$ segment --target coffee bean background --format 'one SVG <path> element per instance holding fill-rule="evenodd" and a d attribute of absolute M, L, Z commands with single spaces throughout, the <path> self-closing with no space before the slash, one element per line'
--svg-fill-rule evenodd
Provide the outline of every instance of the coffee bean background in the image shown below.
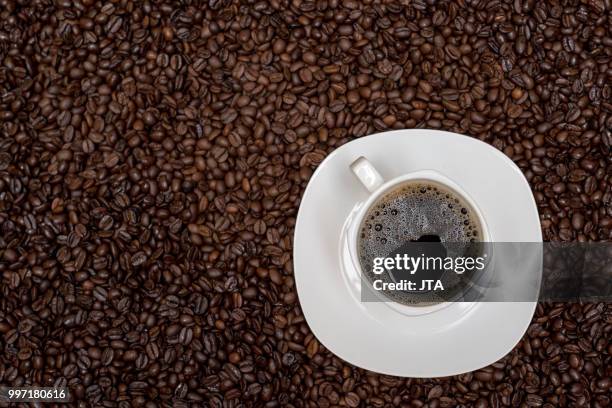
<path fill-rule="evenodd" d="M 403 379 L 366 372 L 335 357 L 311 334 L 299 306 L 292 269 L 292 238 L 300 197 L 315 168 L 332 150 L 353 139 L 388 129 L 435 128 L 470 134 L 504 152 L 522 169 L 536 196 L 546 241 L 610 241 L 612 228 L 610 147 L 612 140 L 612 7 L 611 0 L 458 0 L 454 1 L 288 0 L 253 1 L 0 0 L 0 384 L 15 386 L 27 384 L 69 386 L 78 406 L 330 407 L 573 406 L 610 406 L 612 309 L 606 304 L 540 304 L 525 336 L 512 352 L 487 368 L 454 377 L 438 379 Z"/>

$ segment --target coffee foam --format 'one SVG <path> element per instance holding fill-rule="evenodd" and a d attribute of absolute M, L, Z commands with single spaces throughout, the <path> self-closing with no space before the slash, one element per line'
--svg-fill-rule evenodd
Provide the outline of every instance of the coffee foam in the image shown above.
<path fill-rule="evenodd" d="M 380 197 L 368 210 L 359 229 L 358 249 L 360 264 L 370 282 L 380 279 L 391 282 L 388 274 L 374 275 L 372 271 L 374 258 L 386 257 L 407 242 L 415 241 L 425 235 L 437 235 L 442 243 L 478 242 L 483 240 L 482 227 L 474 210 L 461 196 L 441 184 L 429 181 L 416 181 L 412 180 L 402 184 Z M 419 297 L 412 293 L 393 292 L 396 301 L 409 304 L 415 303 L 415 296 L 418 302 L 440 302 L 433 298 Z M 458 284 L 458 278 L 451 273 L 447 278 L 449 284 Z"/>

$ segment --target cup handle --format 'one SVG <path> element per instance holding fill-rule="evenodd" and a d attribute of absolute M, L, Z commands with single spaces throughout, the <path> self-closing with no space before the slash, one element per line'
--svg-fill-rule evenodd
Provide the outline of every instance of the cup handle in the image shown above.
<path fill-rule="evenodd" d="M 359 180 L 363 185 L 369 192 L 373 192 L 379 188 L 384 182 L 384 180 L 377 170 L 374 167 L 365 157 L 361 156 L 351 163 L 350 168 L 353 173 Z"/>

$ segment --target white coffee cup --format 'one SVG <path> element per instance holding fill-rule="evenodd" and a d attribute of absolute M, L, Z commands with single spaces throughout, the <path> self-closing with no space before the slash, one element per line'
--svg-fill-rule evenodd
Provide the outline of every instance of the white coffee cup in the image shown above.
<path fill-rule="evenodd" d="M 358 242 L 359 230 L 365 216 L 369 210 L 384 194 L 393 190 L 403 183 L 410 181 L 420 181 L 437 183 L 450 190 L 463 199 L 475 212 L 481 226 L 483 242 L 491 242 L 492 238 L 485 219 L 477 204 L 464 189 L 445 175 L 435 170 L 420 170 L 398 176 L 386 181 L 369 161 L 363 155 L 351 163 L 350 169 L 365 188 L 370 194 L 366 201 L 361 206 L 351 219 L 346 238 L 348 249 L 353 267 L 358 269 L 362 277 L 362 285 L 364 275 L 358 259 Z M 449 306 L 452 302 L 443 302 L 432 305 L 422 306 L 410 306 L 391 301 L 379 292 L 375 292 L 386 305 L 403 314 L 413 316 L 428 314 Z"/>

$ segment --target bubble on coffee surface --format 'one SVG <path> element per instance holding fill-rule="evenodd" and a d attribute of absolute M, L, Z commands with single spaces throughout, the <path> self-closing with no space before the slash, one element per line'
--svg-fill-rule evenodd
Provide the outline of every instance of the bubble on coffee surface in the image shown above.
<path fill-rule="evenodd" d="M 393 278 L 386 272 L 380 275 L 373 274 L 373 259 L 381 257 L 388 257 L 408 242 L 425 242 L 460 243 L 479 242 L 483 240 L 482 229 L 477 215 L 471 205 L 456 193 L 443 185 L 428 181 L 410 181 L 399 186 L 379 198 L 370 208 L 364 218 L 360 227 L 358 246 L 359 262 L 370 283 L 378 279 L 388 282 L 393 282 Z M 415 294 L 414 292 L 388 291 L 384 293 L 393 300 L 405 304 L 434 304 L 442 301 L 437 293 L 427 293 Z M 452 273 L 444 275 L 445 296 L 451 296 L 453 291 L 458 292 L 466 277 Z M 454 256 L 462 255 L 455 252 Z"/>

